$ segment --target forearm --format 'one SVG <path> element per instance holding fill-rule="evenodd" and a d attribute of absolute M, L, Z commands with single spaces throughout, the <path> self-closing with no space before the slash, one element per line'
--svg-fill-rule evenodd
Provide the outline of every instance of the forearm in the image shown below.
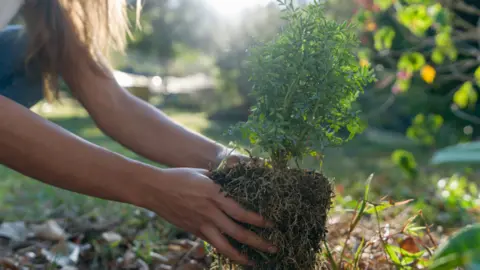
<path fill-rule="evenodd" d="M 87 89 L 100 89 L 96 96 L 84 94 L 87 90 L 81 92 L 81 100 L 101 130 L 121 144 L 135 152 L 153 161 L 172 167 L 188 167 L 208 169 L 218 164 L 219 160 L 228 151 L 226 147 L 184 127 L 176 123 L 161 111 L 129 94 L 115 82 L 97 77 Z"/>
<path fill-rule="evenodd" d="M 0 163 L 23 174 L 51 185 L 82 194 L 125 203 L 135 204 L 141 187 L 135 183 L 135 177 L 130 177 L 141 170 L 142 165 L 87 142 L 75 136 L 9 100 L 0 96 L 0 114 L 2 118 L 0 122 Z M 136 177 L 140 177 L 137 173 Z"/>
<path fill-rule="evenodd" d="M 149 104 L 131 95 L 117 83 L 112 73 L 104 67 L 105 76 L 100 76 L 91 72 L 84 72 L 81 77 L 64 75 L 65 80 L 75 95 L 86 108 L 100 129 L 115 140 L 131 150 L 155 162 L 172 167 L 188 167 L 209 169 L 211 165 L 215 166 L 229 149 L 176 123 L 163 113 Z M 81 61 L 75 63 L 79 70 L 86 69 Z"/>
<path fill-rule="evenodd" d="M 111 136 L 124 145 L 143 156 L 165 165 L 173 167 L 188 167 L 209 169 L 211 166 L 215 166 L 219 162 L 219 158 L 228 151 L 226 147 L 175 122 L 162 112 L 149 104 L 134 97 L 125 95 L 123 102 L 117 102 L 118 106 L 108 111 L 105 110 L 97 117 L 99 125 L 105 133 Z"/>

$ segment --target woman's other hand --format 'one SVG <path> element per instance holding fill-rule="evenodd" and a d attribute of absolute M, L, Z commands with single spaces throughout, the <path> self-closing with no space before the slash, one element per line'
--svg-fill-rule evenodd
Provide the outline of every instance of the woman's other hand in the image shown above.
<path fill-rule="evenodd" d="M 226 238 L 222 233 L 226 234 L 240 242 L 266 252 L 275 252 L 275 248 L 269 243 L 257 235 L 234 222 L 232 218 L 240 222 L 251 224 L 260 227 L 267 227 L 271 225 L 256 213 L 245 210 L 233 200 L 224 196 L 217 185 L 208 177 L 209 171 L 201 169 L 180 168 L 162 170 L 160 180 L 150 182 L 149 187 L 145 192 L 144 201 L 141 206 L 157 213 L 169 222 L 178 227 L 194 234 L 213 245 L 222 254 L 241 264 L 250 264 L 247 258 L 231 246 Z"/>

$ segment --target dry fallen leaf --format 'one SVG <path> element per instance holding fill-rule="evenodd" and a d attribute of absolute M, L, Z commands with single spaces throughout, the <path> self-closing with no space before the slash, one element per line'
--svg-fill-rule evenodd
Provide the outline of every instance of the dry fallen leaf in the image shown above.
<path fill-rule="evenodd" d="M 12 270 L 16 270 L 19 269 L 17 263 L 12 260 L 8 258 L 0 258 L 0 269 Z"/>
<path fill-rule="evenodd" d="M 58 224 L 55 220 L 50 220 L 40 225 L 35 225 L 31 227 L 34 232 L 35 237 L 39 239 L 51 241 L 61 241 L 65 240 L 67 236 L 65 232 Z"/>
<path fill-rule="evenodd" d="M 79 245 L 69 242 L 60 242 L 49 249 L 51 250 L 43 249 L 41 251 L 42 255 L 46 257 L 49 262 L 58 264 L 63 267 L 70 266 L 74 266 L 79 260 L 81 248 Z"/>
<path fill-rule="evenodd" d="M 421 251 L 413 238 L 409 236 L 410 237 L 408 237 L 400 242 L 400 247 L 404 250 L 411 253 L 416 253 Z"/>

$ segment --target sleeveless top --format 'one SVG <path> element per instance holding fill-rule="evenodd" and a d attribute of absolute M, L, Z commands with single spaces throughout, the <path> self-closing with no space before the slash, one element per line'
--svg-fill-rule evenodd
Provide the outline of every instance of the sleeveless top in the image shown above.
<path fill-rule="evenodd" d="M 41 73 L 37 67 L 31 65 L 25 66 L 25 59 L 28 43 L 28 38 L 22 26 L 14 25 L 9 25 L 10 21 L 15 17 L 21 8 L 25 1 L 23 0 L 1 0 L 0 9 L 0 95 L 6 97 L 15 102 L 28 108 L 33 106 L 43 98 L 43 83 Z"/>

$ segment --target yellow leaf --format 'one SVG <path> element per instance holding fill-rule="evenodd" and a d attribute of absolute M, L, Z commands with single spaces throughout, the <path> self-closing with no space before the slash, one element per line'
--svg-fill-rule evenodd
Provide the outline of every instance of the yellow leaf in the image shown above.
<path fill-rule="evenodd" d="M 360 66 L 362 67 L 369 66 L 369 64 L 370 64 L 368 60 L 364 59 L 360 59 Z"/>
<path fill-rule="evenodd" d="M 465 109 L 469 104 L 473 104 L 477 103 L 478 95 L 473 86 L 472 82 L 465 82 L 460 88 L 460 89 L 455 92 L 453 99 L 454 103 L 458 105 L 460 108 Z"/>
<path fill-rule="evenodd" d="M 435 68 L 429 65 L 427 65 L 423 67 L 421 71 L 421 76 L 423 80 L 429 84 L 433 83 L 434 80 L 436 76 L 436 72 Z"/>
<path fill-rule="evenodd" d="M 366 25 L 366 29 L 367 31 L 372 32 L 376 30 L 377 29 L 377 25 L 376 23 L 372 21 L 368 21 Z"/>

